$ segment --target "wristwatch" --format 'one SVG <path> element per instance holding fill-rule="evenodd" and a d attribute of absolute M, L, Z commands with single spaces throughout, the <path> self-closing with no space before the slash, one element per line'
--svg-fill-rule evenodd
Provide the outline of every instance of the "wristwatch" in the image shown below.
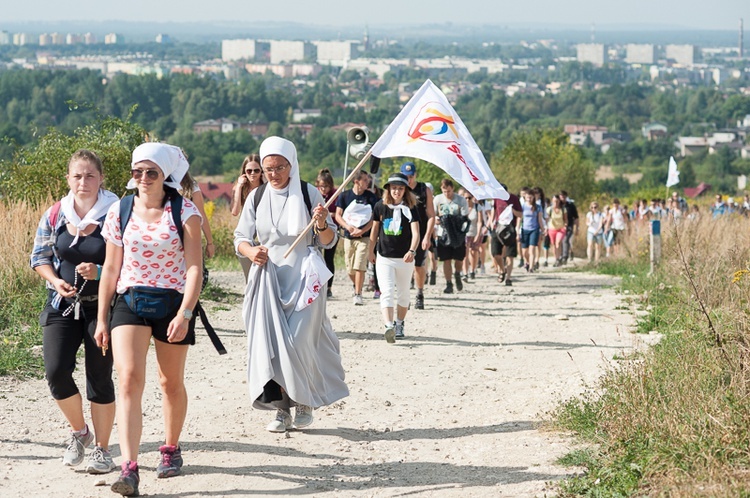
<path fill-rule="evenodd" d="M 183 318 L 186 320 L 190 320 L 193 318 L 193 314 L 192 310 L 188 309 L 184 309 L 182 313 Z"/>

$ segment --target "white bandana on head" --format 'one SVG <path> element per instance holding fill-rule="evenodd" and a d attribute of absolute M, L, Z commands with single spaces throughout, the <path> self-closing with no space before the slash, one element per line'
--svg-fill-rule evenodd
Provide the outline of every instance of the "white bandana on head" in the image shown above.
<path fill-rule="evenodd" d="M 137 163 L 148 160 L 154 162 L 163 172 L 165 179 L 164 184 L 178 190 L 181 188 L 180 183 L 188 170 L 189 164 L 184 154 L 180 148 L 172 145 L 153 142 L 140 144 L 133 152 L 132 157 L 131 167 L 134 167 Z M 125 188 L 132 189 L 137 188 L 137 180 L 131 179 Z"/>
<path fill-rule="evenodd" d="M 280 137 L 273 136 L 265 139 L 260 146 L 259 154 L 261 158 L 261 166 L 266 156 L 277 155 L 282 156 L 288 161 L 291 166 L 289 190 L 288 210 L 285 217 L 287 225 L 287 230 L 290 235 L 298 235 L 307 225 L 311 218 L 304 201 L 301 188 L 299 168 L 297 157 L 296 148 L 292 142 Z"/>
<path fill-rule="evenodd" d="M 115 202 L 119 200 L 118 196 L 111 192 L 100 188 L 97 196 L 97 200 L 94 206 L 86 213 L 82 219 L 78 215 L 74 206 L 74 193 L 71 191 L 62 199 L 60 208 L 67 221 L 76 227 L 76 235 L 69 247 L 73 247 L 79 241 L 80 232 L 90 225 L 100 225 L 99 219 L 106 215 L 110 206 Z"/>

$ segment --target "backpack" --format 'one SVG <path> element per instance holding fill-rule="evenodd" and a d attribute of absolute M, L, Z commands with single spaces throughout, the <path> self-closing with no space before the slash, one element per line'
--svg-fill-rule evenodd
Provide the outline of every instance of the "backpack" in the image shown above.
<path fill-rule="evenodd" d="M 195 307 L 195 313 L 200 319 L 202 324 L 215 348 L 220 355 L 228 353 L 220 340 L 213 327 L 209 322 L 205 311 L 199 300 Z M 183 201 L 183 197 L 176 192 L 172 192 L 169 200 L 171 207 L 172 220 L 177 230 L 180 239 L 184 244 L 184 229 L 180 215 L 182 210 Z M 131 217 L 133 208 L 135 195 L 131 194 L 122 198 L 120 202 L 120 228 L 121 234 L 124 234 L 125 229 Z M 204 265 L 204 281 L 201 290 L 205 287 L 207 272 Z"/>

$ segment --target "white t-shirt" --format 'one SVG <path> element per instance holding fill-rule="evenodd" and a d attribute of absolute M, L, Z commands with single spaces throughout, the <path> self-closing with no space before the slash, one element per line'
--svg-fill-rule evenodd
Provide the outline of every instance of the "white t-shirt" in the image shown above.
<path fill-rule="evenodd" d="M 611 220 L 612 219 L 611 225 L 611 229 L 618 230 L 624 230 L 626 227 L 625 220 L 622 208 L 614 207 L 610 209 Z"/>
<path fill-rule="evenodd" d="M 129 288 L 135 286 L 146 286 L 176 290 L 183 294 L 186 280 L 186 265 L 183 246 L 172 218 L 171 206 L 168 202 L 160 219 L 153 223 L 145 223 L 133 211 L 123 236 L 120 226 L 120 201 L 110 206 L 102 231 L 103 238 L 107 241 L 124 248 L 122 266 L 117 285 L 117 293 L 122 294 Z M 200 215 L 196 207 L 188 200 L 184 198 L 181 215 L 183 226 L 190 217 Z"/>
<path fill-rule="evenodd" d="M 587 214 L 587 232 L 594 235 L 601 234 L 603 230 L 603 220 L 604 222 L 603 213 L 599 212 L 594 213 L 590 211 Z"/>

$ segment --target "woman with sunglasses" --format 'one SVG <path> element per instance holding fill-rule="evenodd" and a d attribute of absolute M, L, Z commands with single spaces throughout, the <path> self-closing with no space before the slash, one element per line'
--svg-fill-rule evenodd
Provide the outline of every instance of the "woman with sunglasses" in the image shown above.
<path fill-rule="evenodd" d="M 241 172 L 232 190 L 232 199 L 230 208 L 232 216 L 237 216 L 241 214 L 244 205 L 247 198 L 252 191 L 264 183 L 264 179 L 260 161 L 260 156 L 257 154 L 250 154 L 244 158 L 242 165 Z M 245 277 L 247 283 L 248 276 L 252 263 L 248 258 L 238 257 L 241 266 Z"/>
<path fill-rule="evenodd" d="M 110 206 L 119 199 L 116 195 L 102 188 L 104 178 L 101 160 L 94 152 L 82 149 L 73 154 L 68 164 L 67 180 L 70 190 L 64 198 L 46 211 L 38 226 L 30 261 L 32 268 L 47 281 L 48 299 L 40 318 L 43 334 L 43 351 L 46 379 L 52 395 L 71 428 L 70 442 L 61 460 L 65 466 L 79 466 L 83 461 L 86 448 L 95 442 L 95 446 L 86 465 L 86 471 L 95 474 L 111 472 L 115 467 L 110 455 L 108 445 L 115 417 L 115 393 L 112 378 L 112 352 L 100 352 L 96 345 L 94 338 L 97 314 L 97 295 L 102 265 L 105 259 L 105 243 L 100 229 Z M 77 352 L 84 343 L 87 397 L 90 403 L 92 427 L 86 425 L 82 397 L 73 378 Z"/>
<path fill-rule="evenodd" d="M 153 337 L 163 401 L 165 440 L 160 449 L 160 461 L 156 469 L 159 479 L 180 475 L 183 462 L 179 441 L 187 411 L 187 395 L 184 383 L 184 373 L 188 347 L 195 343 L 193 310 L 198 300 L 202 278 L 201 233 L 201 216 L 193 203 L 177 197 L 180 182 L 188 169 L 188 162 L 179 147 L 157 143 L 145 143 L 134 149 L 132 159 L 132 177 L 127 188 L 136 189 L 129 221 L 121 227 L 120 201 L 113 204 L 108 213 L 102 233 L 106 242 L 106 256 L 99 289 L 98 323 L 95 336 L 98 345 L 105 349 L 111 344 L 118 376 L 119 392 L 117 420 L 123 462 L 120 477 L 111 487 L 114 492 L 127 496 L 137 496 L 139 483 L 138 456 L 142 430 L 142 399 L 145 383 L 147 354 Z M 134 306 L 134 293 L 142 289 L 171 295 L 170 300 L 164 299 L 165 316 L 151 317 Z M 182 202 L 179 218 L 183 232 L 181 238 L 172 213 L 172 206 Z M 110 313 L 110 305 L 113 295 L 116 299 Z"/>
<path fill-rule="evenodd" d="M 598 202 L 591 202 L 590 209 L 586 216 L 587 230 L 587 254 L 589 262 L 599 262 L 601 247 L 603 243 L 603 238 L 605 217 L 599 210 Z"/>

